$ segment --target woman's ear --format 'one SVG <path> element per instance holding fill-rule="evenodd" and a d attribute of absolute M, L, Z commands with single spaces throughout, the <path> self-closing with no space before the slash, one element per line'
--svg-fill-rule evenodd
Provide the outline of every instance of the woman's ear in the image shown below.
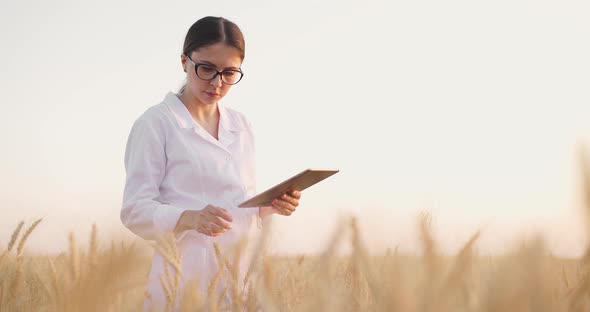
<path fill-rule="evenodd" d="M 186 63 L 187 59 L 186 61 L 186 56 L 183 54 L 181 54 L 181 62 L 183 69 L 184 72 L 187 73 Z"/>

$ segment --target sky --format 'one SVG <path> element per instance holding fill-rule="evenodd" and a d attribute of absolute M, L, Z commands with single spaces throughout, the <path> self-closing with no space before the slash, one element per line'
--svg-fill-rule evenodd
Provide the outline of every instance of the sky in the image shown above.
<path fill-rule="evenodd" d="M 186 1 L 0 1 L 0 98 L 0 141 L 4 150 L 0 155 L 0 246 L 5 246 L 18 222 L 44 219 L 27 244 L 29 251 L 50 252 L 65 250 L 69 231 L 86 238 L 93 223 L 97 223 L 101 237 L 133 237 L 118 219 L 125 178 L 123 160 L 125 145 L 132 124 L 147 108 L 160 102 L 168 91 L 177 91 L 184 81 L 180 58 L 185 32 L 199 18 L 209 15 L 226 17 L 240 25 L 246 40 L 245 77 L 221 102 L 243 113 L 252 121 L 256 136 L 258 189 L 263 190 L 307 168 L 339 168 L 340 173 L 303 192 L 302 204 L 291 217 L 275 217 L 272 247 L 278 252 L 296 253 L 321 251 L 343 218 L 356 215 L 369 248 L 376 251 L 397 247 L 408 252 L 420 251 L 416 223 L 418 214 L 426 211 L 433 215 L 433 230 L 443 251 L 454 254 L 476 230 L 483 231 L 478 247 L 481 252 L 499 253 L 521 239 L 542 231 L 550 247 L 558 254 L 576 257 L 588 243 L 580 192 L 579 147 L 585 142 L 590 149 L 590 18 L 589 1 L 552 0 L 346 1 Z"/>

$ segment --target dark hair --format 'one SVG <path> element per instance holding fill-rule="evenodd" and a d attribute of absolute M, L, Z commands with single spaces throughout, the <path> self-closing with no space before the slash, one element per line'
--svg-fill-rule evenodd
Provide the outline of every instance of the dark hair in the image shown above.
<path fill-rule="evenodd" d="M 243 60 L 245 56 L 245 42 L 242 32 L 236 24 L 224 18 L 220 17 L 207 16 L 196 21 L 189 29 L 185 38 L 183 49 L 183 53 L 188 55 L 192 52 L 202 47 L 213 44 L 220 43 L 224 43 L 239 50 L 241 59 Z"/>

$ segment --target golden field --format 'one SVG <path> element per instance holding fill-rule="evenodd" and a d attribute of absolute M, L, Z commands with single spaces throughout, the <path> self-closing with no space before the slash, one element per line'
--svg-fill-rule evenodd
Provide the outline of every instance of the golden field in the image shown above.
<path fill-rule="evenodd" d="M 343 225 L 335 234 L 331 244 L 321 256 L 280 257 L 262 254 L 258 255 L 256 265 L 246 277 L 246 288 L 237 287 L 235 267 L 219 253 L 220 268 L 213 283 L 222 278 L 234 282 L 222 293 L 234 299 L 232 307 L 221 307 L 221 297 L 214 296 L 212 292 L 201 294 L 188 287 L 182 297 L 181 311 L 256 311 L 259 306 L 265 311 L 590 311 L 589 259 L 569 260 L 553 257 L 545 248 L 540 240 L 520 247 L 511 254 L 499 257 L 479 257 L 472 250 L 479 234 L 474 235 L 455 257 L 446 257 L 437 252 L 437 245 L 429 230 L 429 217 L 423 216 L 420 229 L 424 252 L 420 257 L 401 254 L 391 249 L 385 255 L 369 256 L 364 247 L 355 221 Z M 57 256 L 40 256 L 23 253 L 23 246 L 34 228 L 35 223 L 27 228 L 19 226 L 0 258 L 0 311 L 142 311 L 150 256 L 133 244 L 112 242 L 106 247 L 98 243 L 96 227 L 91 231 L 89 248 L 78 248 L 75 238 L 70 236 L 70 249 Z M 171 240 L 164 240 L 156 247 L 168 255 L 170 272 L 162 278 L 171 303 L 177 298 L 176 286 L 181 273 L 177 264 L 178 258 Z M 344 231 L 351 235 L 352 253 L 345 256 L 336 254 L 335 247 L 345 235 Z"/>
<path fill-rule="evenodd" d="M 590 247 L 581 259 L 563 259 L 552 255 L 540 239 L 523 243 L 511 253 L 500 256 L 479 256 L 475 250 L 479 233 L 465 239 L 465 244 L 457 254 L 451 257 L 441 254 L 431 230 L 431 215 L 422 215 L 418 227 L 423 252 L 420 256 L 401 254 L 394 248 L 381 255 L 369 255 L 362 239 L 362 231 L 353 217 L 335 230 L 330 242 L 322 254 L 317 256 L 280 257 L 265 253 L 264 240 L 260 241 L 254 255 L 254 262 L 244 281 L 245 287 L 238 287 L 235 259 L 226 259 L 215 245 L 219 269 L 206 293 L 199 293 L 189 285 L 181 295 L 177 287 L 182 273 L 179 264 L 180 256 L 172 239 L 163 239 L 153 246 L 166 256 L 169 265 L 166 276 L 161 278 L 169 303 L 167 310 L 172 310 L 172 302 L 180 300 L 180 311 L 406 311 L 410 312 L 481 311 L 545 311 L 549 312 L 570 311 L 590 311 Z M 71 234 L 69 249 L 56 256 L 44 256 L 24 253 L 27 237 L 34 234 L 35 228 L 42 220 L 30 224 L 20 223 L 11 237 L 2 242 L 0 249 L 0 311 L 142 311 L 146 285 L 151 256 L 146 250 L 132 243 L 100 241 L 97 228 L 92 227 L 86 248 Z M 583 181 L 587 212 L 586 216 L 590 215 L 590 172 L 586 163 L 582 162 Z M 220 297 L 212 291 L 220 280 L 228 281 Z M 336 251 L 343 244 L 349 244 L 351 252 L 344 255 Z M 232 298 L 232 306 L 222 306 L 222 295 Z"/>

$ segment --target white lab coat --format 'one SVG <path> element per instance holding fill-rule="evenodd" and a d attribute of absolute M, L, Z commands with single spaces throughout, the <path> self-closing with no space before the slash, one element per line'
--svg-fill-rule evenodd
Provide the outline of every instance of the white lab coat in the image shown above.
<path fill-rule="evenodd" d="M 224 253 L 243 236 L 261 227 L 257 208 L 238 208 L 237 204 L 255 194 L 254 139 L 250 123 L 241 113 L 218 104 L 220 115 L 218 141 L 213 137 L 193 119 L 186 107 L 174 93 L 168 93 L 162 103 L 151 107 L 134 122 L 128 139 L 125 155 L 126 180 L 121 215 L 122 223 L 136 234 L 145 239 L 152 240 L 159 234 L 172 232 L 182 212 L 186 210 L 199 210 L 210 204 L 227 209 L 233 217 L 232 229 L 217 237 L 211 237 L 192 230 L 183 232 L 176 237 L 182 260 L 182 285 L 188 280 L 196 278 L 200 285 L 201 291 L 205 293 L 212 277 L 218 269 L 212 242 L 217 242 Z M 164 275 L 165 260 L 159 253 L 155 252 L 149 277 L 148 292 L 152 298 L 145 303 L 159 311 L 166 303 L 159 277 Z M 243 256 L 240 270 L 241 282 L 248 265 L 248 257 Z M 258 223 L 258 227 L 251 225 Z"/>

